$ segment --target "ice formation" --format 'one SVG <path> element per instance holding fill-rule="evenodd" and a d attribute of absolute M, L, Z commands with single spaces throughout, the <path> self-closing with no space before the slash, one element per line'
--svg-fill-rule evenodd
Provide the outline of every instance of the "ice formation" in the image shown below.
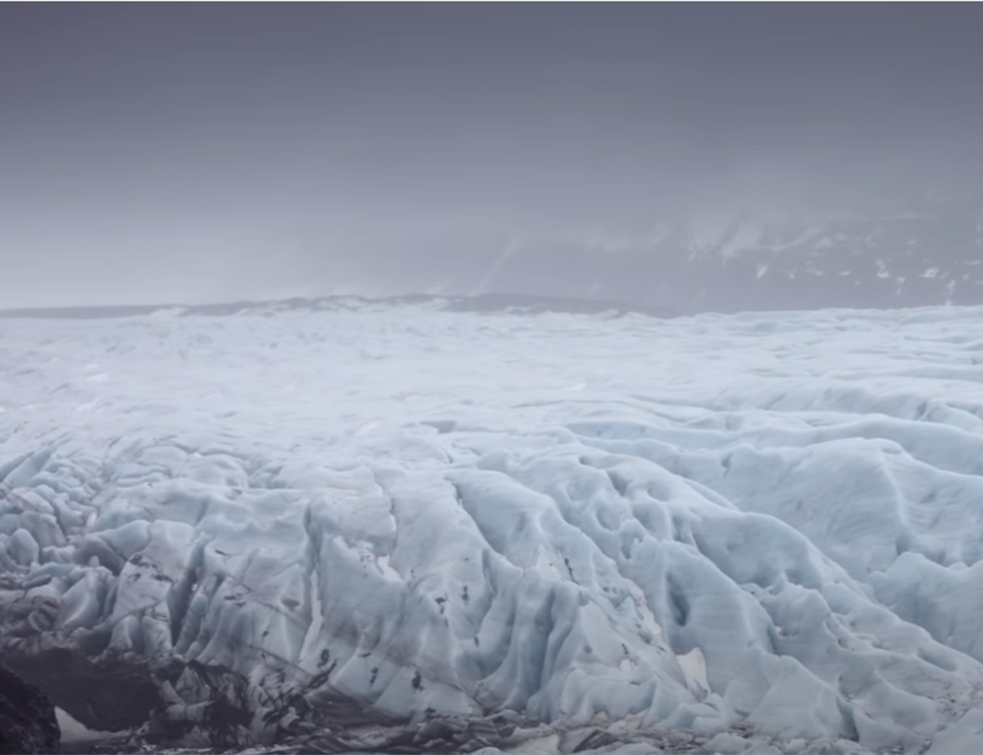
<path fill-rule="evenodd" d="M 664 321 L 644 317 L 516 316 L 430 311 L 408 306 L 392 310 L 211 317 L 137 317 L 96 321 L 0 320 L 0 650 L 11 665 L 51 688 L 56 703 L 89 728 L 120 729 L 154 716 L 158 726 L 226 731 L 235 741 L 268 740 L 305 722 L 366 722 L 515 710 L 542 721 L 633 720 L 717 735 L 738 723 L 784 740 L 837 736 L 869 749 L 973 751 L 983 695 L 983 309 L 710 316 Z"/>

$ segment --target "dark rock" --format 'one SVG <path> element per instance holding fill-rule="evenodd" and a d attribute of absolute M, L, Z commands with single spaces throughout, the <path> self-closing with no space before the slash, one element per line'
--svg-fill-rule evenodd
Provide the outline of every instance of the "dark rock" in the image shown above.
<path fill-rule="evenodd" d="M 421 745 L 426 744 L 431 744 L 436 741 L 453 742 L 460 737 L 463 726 L 454 726 L 455 722 L 442 719 L 438 719 L 429 721 L 422 725 L 413 738 L 413 744 Z"/>
<path fill-rule="evenodd" d="M 16 676 L 0 665 L 0 754 L 58 753 L 60 746 L 60 731 L 55 715 L 55 708 L 41 690 Z"/>
<path fill-rule="evenodd" d="M 81 651 L 55 647 L 27 656 L 9 657 L 11 668 L 25 679 L 47 691 L 53 703 L 90 729 L 112 732 L 127 731 L 138 727 L 147 721 L 151 711 L 159 705 L 159 694 L 154 677 L 146 662 L 136 658 L 107 659 L 103 658 L 91 659 Z"/>

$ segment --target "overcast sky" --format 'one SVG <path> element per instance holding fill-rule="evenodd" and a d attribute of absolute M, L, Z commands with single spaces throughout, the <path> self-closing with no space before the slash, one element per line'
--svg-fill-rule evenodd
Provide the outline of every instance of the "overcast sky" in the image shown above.
<path fill-rule="evenodd" d="M 0 4 L 0 306 L 216 300 L 386 286 L 386 272 L 434 246 L 472 245 L 498 250 L 525 233 L 568 233 L 593 224 L 628 234 L 664 218 L 727 203 L 749 192 L 876 191 L 906 180 L 956 182 L 973 179 L 981 168 L 983 11 L 981 4 L 349 4 L 24 4 Z"/>

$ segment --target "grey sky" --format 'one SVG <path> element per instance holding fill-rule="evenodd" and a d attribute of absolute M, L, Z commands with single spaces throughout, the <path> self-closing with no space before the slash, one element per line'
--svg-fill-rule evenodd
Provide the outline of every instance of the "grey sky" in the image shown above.
<path fill-rule="evenodd" d="M 957 183 L 974 180 L 982 166 L 983 98 L 978 97 L 983 9 L 979 4 L 240 4 L 78 4 L 0 4 L 0 307 L 289 295 L 345 289 L 382 293 L 408 269 L 442 265 L 460 249 L 491 259 L 516 238 L 535 233 L 565 234 L 597 224 L 627 234 L 645 231 L 656 220 L 723 205 L 749 195 L 821 197 L 875 191 L 907 180 Z"/>

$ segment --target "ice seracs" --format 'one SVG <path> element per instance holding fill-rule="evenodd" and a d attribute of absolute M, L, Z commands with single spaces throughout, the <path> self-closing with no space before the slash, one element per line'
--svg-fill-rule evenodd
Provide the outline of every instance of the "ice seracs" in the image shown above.
<path fill-rule="evenodd" d="M 164 736 L 220 743 L 274 740 L 314 726 L 339 729 L 435 716 L 480 717 L 509 709 L 554 725 L 605 720 L 684 728 L 729 748 L 734 725 L 782 740 L 836 738 L 870 749 L 966 743 L 983 698 L 981 564 L 983 539 L 983 311 L 966 309 L 697 317 L 670 321 L 546 314 L 526 317 L 378 307 L 372 311 L 286 312 L 263 316 L 0 321 L 0 556 L 0 648 L 18 672 L 50 688 L 56 704 L 90 729 L 122 729 L 147 720 Z"/>

